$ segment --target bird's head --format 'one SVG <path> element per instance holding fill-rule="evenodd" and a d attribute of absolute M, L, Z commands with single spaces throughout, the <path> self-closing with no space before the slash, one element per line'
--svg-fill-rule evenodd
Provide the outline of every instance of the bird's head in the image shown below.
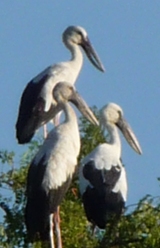
<path fill-rule="evenodd" d="M 109 125 L 115 125 L 120 129 L 123 134 L 125 138 L 129 144 L 137 153 L 142 154 L 142 151 L 137 138 L 136 137 L 130 126 L 124 118 L 123 112 L 122 108 L 118 105 L 114 103 L 109 103 L 102 108 L 100 112 L 100 122 L 102 126 L 103 127 L 108 124 Z"/>
<path fill-rule="evenodd" d="M 75 89 L 75 87 L 69 83 L 65 82 L 59 82 L 54 88 L 53 92 L 53 96 L 57 103 L 63 106 L 69 101 L 73 103 L 78 109 L 91 123 L 95 125 L 99 125 L 99 123 L 91 110 L 83 99 L 78 93 Z"/>
<path fill-rule="evenodd" d="M 63 41 L 66 42 L 64 41 L 68 40 L 76 44 L 81 45 L 83 41 L 84 40 L 88 39 L 88 37 L 87 33 L 84 28 L 83 28 L 79 26 L 70 26 L 64 31 L 63 36 Z"/>
<path fill-rule="evenodd" d="M 85 29 L 79 26 L 69 26 L 63 33 L 63 41 L 68 48 L 75 46 L 73 45 L 78 45 L 82 47 L 86 54 L 89 59 L 94 66 L 98 69 L 103 72 L 105 71 L 104 67 L 100 60 L 91 43 L 88 37 L 87 33 Z"/>
<path fill-rule="evenodd" d="M 112 124 L 117 124 L 121 116 L 122 118 L 123 116 L 123 111 L 120 106 L 114 103 L 110 103 L 106 105 L 101 109 L 100 113 L 101 111 L 101 118 L 103 123 L 104 121 L 109 123 Z"/>
<path fill-rule="evenodd" d="M 64 103 L 70 100 L 72 94 L 74 90 L 74 87 L 70 84 L 66 82 L 61 82 L 57 83 L 53 90 L 53 94 L 54 98 L 55 99 L 57 103 Z"/>

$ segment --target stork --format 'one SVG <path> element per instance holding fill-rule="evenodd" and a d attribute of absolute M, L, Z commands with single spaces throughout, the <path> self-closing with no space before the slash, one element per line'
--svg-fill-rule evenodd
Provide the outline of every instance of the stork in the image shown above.
<path fill-rule="evenodd" d="M 54 248 L 53 227 L 54 227 L 58 237 L 58 248 L 62 247 L 58 214 L 58 208 L 70 184 L 77 165 L 77 160 L 80 150 L 80 138 L 76 114 L 68 102 L 70 98 L 85 117 L 92 123 L 98 125 L 98 121 L 81 97 L 80 97 L 71 84 L 64 82 L 65 83 L 60 82 L 54 87 L 53 94 L 55 100 L 64 112 L 65 116 L 64 122 L 51 130 L 37 154 L 35 156 L 29 168 L 27 179 L 27 202 L 25 212 L 25 218 L 29 240 L 33 241 L 37 233 L 41 240 L 48 240 L 50 236 L 51 247 Z"/>
<path fill-rule="evenodd" d="M 127 197 L 127 186 L 126 173 L 121 160 L 121 144 L 120 137 L 118 132 L 118 128 L 120 129 L 131 147 L 139 154 L 143 153 L 142 152 L 140 146 L 137 139 L 128 123 L 124 120 L 123 113 L 121 107 L 114 103 L 110 103 L 102 108 L 100 112 L 100 124 L 104 132 L 106 128 L 108 132 L 107 141 L 106 143 L 100 144 L 89 154 L 81 161 L 79 176 L 80 190 L 85 211 L 88 221 L 92 223 L 93 227 L 98 226 L 100 229 L 104 229 L 109 218 L 111 216 L 114 214 L 118 218 L 122 214 L 125 204 Z"/>
<path fill-rule="evenodd" d="M 92 64 L 98 69 L 103 72 L 104 68 L 101 62 L 91 44 L 88 37 L 87 33 L 84 28 L 77 26 L 69 26 L 63 33 L 63 41 L 66 47 L 70 50 L 71 54 L 71 59 L 68 61 L 55 64 L 50 66 L 43 71 L 37 76 L 30 81 L 27 85 L 22 95 L 20 103 L 18 116 L 16 124 L 16 136 L 19 143 L 22 144 L 29 142 L 32 138 L 36 130 L 50 120 L 54 118 L 61 109 L 56 103 L 54 98 L 52 92 L 57 82 L 63 81 L 71 83 L 73 86 L 77 78 L 81 69 L 83 62 L 83 56 L 80 47 L 82 47 Z"/>

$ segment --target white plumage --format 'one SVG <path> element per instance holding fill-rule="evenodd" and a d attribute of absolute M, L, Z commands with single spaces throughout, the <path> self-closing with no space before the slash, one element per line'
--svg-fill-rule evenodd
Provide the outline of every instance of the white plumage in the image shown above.
<path fill-rule="evenodd" d="M 52 214 L 56 232 L 58 236 L 57 239 L 59 243 L 59 248 L 61 247 L 60 231 L 58 217 L 58 208 L 69 186 L 77 164 L 77 159 L 80 149 L 80 138 L 76 114 L 68 102 L 68 98 L 72 100 L 82 113 L 85 116 L 94 124 L 98 124 L 98 123 L 92 112 L 74 89 L 73 86 L 65 82 L 66 83 L 58 83 L 53 92 L 55 99 L 64 111 L 65 115 L 65 119 L 63 123 L 56 127 L 51 131 L 31 163 L 28 173 L 27 182 L 27 202 L 25 216 L 26 224 L 29 238 L 33 241 L 37 235 L 37 233 L 42 240 L 48 240 L 50 235 L 50 240 L 53 248 L 54 247 L 53 236 L 53 230 Z"/>
<path fill-rule="evenodd" d="M 121 130 L 125 137 L 128 142 L 131 146 L 137 153 L 141 154 L 141 149 L 139 144 L 133 132 L 123 117 L 123 111 L 117 104 L 111 103 L 102 108 L 100 112 L 100 123 L 103 130 L 107 128 L 108 134 L 108 139 L 107 143 L 101 144 L 97 146 L 94 150 L 81 161 L 80 172 L 79 176 L 80 190 L 86 214 L 89 221 L 95 225 L 101 228 L 105 228 L 106 223 L 109 216 L 114 213 L 119 217 L 124 208 L 127 197 L 127 183 L 126 174 L 125 170 L 121 161 L 121 143 L 120 138 L 117 126 Z"/>
<path fill-rule="evenodd" d="M 88 38 L 87 33 L 82 27 L 77 26 L 70 26 L 64 31 L 63 36 L 63 40 L 66 47 L 70 50 L 71 54 L 71 58 L 69 61 L 58 63 L 47 68 L 28 83 L 22 95 L 19 110 L 16 126 L 16 136 L 20 144 L 26 143 L 30 141 L 34 134 L 37 129 L 45 123 L 54 118 L 61 109 L 56 102 L 54 98 L 52 93 L 53 89 L 58 82 L 68 82 L 73 86 L 78 76 L 82 66 L 83 62 L 83 55 L 81 51 L 80 47 L 82 47 L 92 64 L 97 68 L 102 71 L 104 71 L 104 68 L 92 46 Z"/>

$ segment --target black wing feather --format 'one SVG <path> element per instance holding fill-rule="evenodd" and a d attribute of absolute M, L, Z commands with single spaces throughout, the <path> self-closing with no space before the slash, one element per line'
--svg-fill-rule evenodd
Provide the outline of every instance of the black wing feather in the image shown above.
<path fill-rule="evenodd" d="M 33 241 L 40 238 L 42 240 L 48 240 L 49 236 L 49 216 L 50 214 L 55 212 L 63 199 L 71 183 L 71 178 L 69 177 L 62 185 L 55 189 L 52 189 L 48 192 L 45 191 L 42 186 L 42 183 L 47 165 L 45 163 L 45 156 L 38 162 L 40 163 L 36 164 L 33 161 L 30 167 L 28 172 L 27 183 L 27 202 L 25 210 L 25 221 L 27 229 L 28 239 L 31 241 Z"/>
<path fill-rule="evenodd" d="M 52 105 L 49 111 L 45 112 L 44 111 L 45 103 L 44 98 L 40 97 L 40 93 L 45 84 L 48 80 L 50 76 L 51 75 L 45 74 L 38 83 L 34 83 L 33 80 L 29 82 L 24 91 L 21 98 L 18 116 L 16 126 L 16 136 L 20 144 L 28 143 L 32 138 L 36 130 L 51 119 L 58 113 L 59 109 L 57 108 L 55 109 Z"/>
<path fill-rule="evenodd" d="M 116 214 L 118 218 L 122 212 L 124 208 L 125 203 L 123 198 L 120 192 L 115 193 L 112 190 L 119 179 L 120 177 L 121 171 L 119 166 L 112 166 L 110 170 L 106 170 L 106 169 L 101 170 L 97 169 L 93 159 L 86 164 L 84 165 L 83 172 L 84 177 L 91 183 L 92 187 L 88 186 L 82 197 L 83 202 L 86 215 L 89 221 L 96 225 L 100 228 L 104 229 L 107 221 L 109 217 L 112 214 Z"/>
<path fill-rule="evenodd" d="M 18 140 L 19 143 L 21 144 L 29 142 L 34 134 L 35 130 L 37 129 L 37 125 L 39 121 L 34 117 L 38 117 L 38 113 L 36 113 L 35 108 L 38 100 L 40 106 L 44 107 L 45 102 L 44 104 L 43 99 L 39 99 L 39 96 L 42 89 L 45 83 L 48 78 L 48 75 L 46 75 L 37 83 L 32 82 L 34 81 L 30 81 L 27 85 L 23 93 L 21 98 L 18 116 L 16 126 L 16 136 Z M 42 102 L 40 103 L 41 100 Z"/>
<path fill-rule="evenodd" d="M 84 165 L 83 170 L 83 174 L 84 176 L 93 186 L 94 187 L 102 192 L 102 188 L 105 188 L 105 191 L 111 191 L 114 187 L 120 176 L 121 171 L 116 169 L 118 168 L 116 166 L 112 166 L 110 170 L 103 169 L 101 170 L 96 168 L 94 160 L 90 160 L 89 162 Z"/>
<path fill-rule="evenodd" d="M 48 236 L 48 229 L 47 231 L 48 225 L 48 221 L 47 217 L 49 212 L 49 207 L 47 194 L 46 193 L 41 186 L 41 185 L 46 167 L 44 163 L 44 156 L 39 163 L 38 165 L 34 164 L 34 160 L 32 163 L 30 167 L 28 172 L 27 183 L 27 202 L 25 210 L 25 221 L 27 229 L 27 232 L 29 240 L 34 241 L 35 238 L 37 233 L 39 233 L 43 232 L 43 235 L 47 240 Z"/>

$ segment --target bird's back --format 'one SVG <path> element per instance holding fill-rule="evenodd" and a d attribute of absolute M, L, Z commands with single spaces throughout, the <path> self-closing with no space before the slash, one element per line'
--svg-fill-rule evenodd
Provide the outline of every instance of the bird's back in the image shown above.
<path fill-rule="evenodd" d="M 30 81 L 27 85 L 22 95 L 20 102 L 19 111 L 17 120 L 16 125 L 16 136 L 20 145 L 29 142 L 32 138 L 36 130 L 44 124 L 50 120 L 55 117 L 55 115 L 62 109 L 57 106 L 52 93 L 55 86 L 58 82 L 68 82 L 72 85 L 74 85 L 79 73 L 81 67 L 77 67 L 76 70 L 73 69 L 74 65 L 71 60 L 67 62 L 61 62 L 47 68 Z"/>
<path fill-rule="evenodd" d="M 82 164 L 80 170 L 80 189 L 85 210 L 88 220 L 101 228 L 105 228 L 106 223 L 109 216 L 114 213 L 120 215 L 123 211 L 126 199 L 127 189 L 127 184 L 126 180 L 125 171 L 121 163 L 120 158 L 114 158 L 112 154 L 109 153 L 110 148 L 108 144 L 104 144 L 97 147 L 87 156 L 83 159 Z"/>
<path fill-rule="evenodd" d="M 27 199 L 26 212 L 25 216 L 28 233 L 31 240 L 34 238 L 36 233 L 40 234 L 41 239 L 48 239 L 49 221 L 49 215 L 55 211 L 57 207 L 61 202 L 69 186 L 77 164 L 77 157 L 79 153 L 80 148 L 80 144 L 78 128 L 77 122 L 75 120 L 75 125 L 70 126 L 70 123 L 64 123 L 55 128 L 49 133 L 48 137 L 33 160 L 29 169 L 28 175 L 27 186 Z"/>

